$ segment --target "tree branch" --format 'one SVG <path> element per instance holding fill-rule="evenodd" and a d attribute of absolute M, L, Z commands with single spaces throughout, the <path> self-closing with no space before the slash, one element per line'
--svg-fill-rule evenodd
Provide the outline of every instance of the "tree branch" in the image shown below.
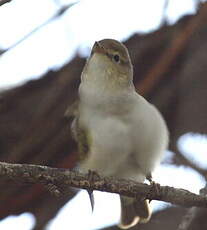
<path fill-rule="evenodd" d="M 193 207 L 189 209 L 188 210 L 185 215 L 184 215 L 180 224 L 179 225 L 177 230 L 186 230 L 190 229 L 190 226 L 193 225 L 193 221 L 200 215 L 201 209 L 196 207 Z M 200 192 L 201 195 L 207 195 L 207 186 L 206 184 L 205 188 L 201 189 Z"/>
<path fill-rule="evenodd" d="M 63 15 L 67 10 L 79 2 L 75 2 L 67 5 L 63 6 L 51 17 L 41 24 L 34 28 L 34 29 L 24 36 L 19 40 L 9 47 L 7 49 L 0 51 L 0 55 L 1 55 L 10 50 L 14 48 L 23 42 L 32 35 L 50 23 L 57 18 Z M 12 1 L 10 0 L 0 0 L 0 6 L 5 3 Z"/>
<path fill-rule="evenodd" d="M 87 174 L 83 174 L 78 172 L 65 169 L 51 168 L 51 167 L 35 165 L 23 164 L 13 164 L 2 162 L 0 162 L 0 178 L 5 179 L 14 180 L 18 182 L 31 183 L 41 183 L 45 185 L 49 185 L 50 188 L 53 187 L 52 192 L 53 193 L 61 195 L 61 191 L 63 188 L 65 192 L 69 191 L 71 187 L 86 189 L 90 189 L 114 193 L 116 193 L 130 197 L 137 197 L 145 199 L 154 200 L 158 200 L 172 203 L 173 204 L 189 207 L 195 206 L 200 207 L 207 207 L 207 196 L 203 195 L 197 195 L 188 191 L 183 189 L 179 189 L 167 186 L 160 186 L 159 184 L 151 185 L 144 184 L 135 182 L 130 180 L 117 179 L 110 177 L 103 177 L 98 175 L 94 177 L 92 181 L 89 178 Z M 51 189 L 48 190 L 51 192 Z"/>
<path fill-rule="evenodd" d="M 0 6 L 5 5 L 3 4 L 8 3 L 12 0 L 0 0 Z"/>
<path fill-rule="evenodd" d="M 207 179 L 207 170 L 203 169 L 197 165 L 191 160 L 181 153 L 181 152 L 177 150 L 173 151 L 175 150 L 172 151 L 175 152 L 176 156 L 179 161 L 179 163 L 180 163 L 189 167 L 190 167 L 202 175 L 205 179 L 206 181 Z"/>
<path fill-rule="evenodd" d="M 188 230 L 189 227 L 194 218 L 195 218 L 197 209 L 196 207 L 193 207 L 189 209 L 188 210 L 182 219 L 181 223 L 179 225 L 177 230 Z"/>
<path fill-rule="evenodd" d="M 155 87 L 162 77 L 167 76 L 166 73 L 175 60 L 181 53 L 186 46 L 187 46 L 188 42 L 192 37 L 192 35 L 196 33 L 202 24 L 206 21 L 207 17 L 207 4 L 203 4 L 200 9 L 197 15 L 193 17 L 192 18 L 185 27 L 186 28 L 182 28 L 181 32 L 177 33 L 175 37 L 163 52 L 161 56 L 158 60 L 149 70 L 146 74 L 141 82 L 136 86 L 139 90 L 140 95 L 147 95 Z"/>

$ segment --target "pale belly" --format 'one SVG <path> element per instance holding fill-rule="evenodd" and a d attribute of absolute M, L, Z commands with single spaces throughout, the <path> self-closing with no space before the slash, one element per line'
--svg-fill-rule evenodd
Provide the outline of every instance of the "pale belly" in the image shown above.
<path fill-rule="evenodd" d="M 80 167 L 85 171 L 89 169 L 96 171 L 102 175 L 136 180 L 140 182 L 143 182 L 147 174 L 151 172 L 160 161 L 166 146 L 160 143 L 160 138 L 161 132 L 151 125 L 149 128 L 149 123 L 141 122 L 137 119 L 136 120 L 126 119 L 117 119 L 112 116 L 107 118 L 93 116 L 93 120 L 87 118 L 88 129 L 90 130 L 91 144 L 90 152 L 87 158 Z"/>
<path fill-rule="evenodd" d="M 116 174 L 117 170 L 121 165 L 125 164 L 127 158 L 131 152 L 131 148 L 132 146 L 129 126 L 123 122 L 117 119 L 111 118 L 94 118 L 93 116 L 93 120 L 87 122 L 90 135 L 91 143 L 90 152 L 87 159 L 83 163 L 80 168 L 87 170 L 89 169 L 97 171 L 104 175 L 112 175 Z"/>
<path fill-rule="evenodd" d="M 81 168 L 86 171 L 89 169 L 94 170 L 103 175 L 110 176 L 115 176 L 123 178 L 135 179 L 139 181 L 143 181 L 146 175 L 151 172 L 158 165 L 167 146 L 168 140 L 167 128 L 162 118 L 155 108 L 148 104 L 145 100 L 140 98 L 140 103 L 136 104 L 136 103 L 125 113 L 119 110 L 119 114 L 114 114 L 105 110 L 101 111 L 102 107 L 93 110 L 88 108 L 87 105 L 81 112 L 82 115 L 81 120 L 82 124 L 86 127 L 89 132 L 90 140 L 90 151 L 86 160 L 82 163 Z"/>

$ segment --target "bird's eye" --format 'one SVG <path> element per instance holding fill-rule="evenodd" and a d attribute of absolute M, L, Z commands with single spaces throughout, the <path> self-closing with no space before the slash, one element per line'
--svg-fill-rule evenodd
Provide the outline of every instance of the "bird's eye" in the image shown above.
<path fill-rule="evenodd" d="M 119 54 L 118 56 L 117 54 L 113 56 L 114 61 L 118 63 L 120 60 Z"/>

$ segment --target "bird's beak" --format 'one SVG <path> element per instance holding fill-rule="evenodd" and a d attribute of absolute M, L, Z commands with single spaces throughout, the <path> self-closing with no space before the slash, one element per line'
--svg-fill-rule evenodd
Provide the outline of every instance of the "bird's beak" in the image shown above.
<path fill-rule="evenodd" d="M 107 53 L 105 48 L 97 41 L 96 41 L 92 49 L 91 56 L 95 53 L 97 53 L 106 54 Z"/>

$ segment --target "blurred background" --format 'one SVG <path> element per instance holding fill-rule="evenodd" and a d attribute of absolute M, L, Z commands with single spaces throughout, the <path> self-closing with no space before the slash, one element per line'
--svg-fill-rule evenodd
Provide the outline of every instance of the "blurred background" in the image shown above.
<path fill-rule="evenodd" d="M 130 0 L 126 1 L 114 0 L 81 0 L 77 2 L 62 0 L 0 0 L 0 132 L 0 161 L 15 163 L 30 163 L 65 168 L 72 168 L 76 165 L 77 157 L 77 147 L 70 134 L 70 124 L 73 118 L 64 116 L 66 110 L 77 98 L 77 91 L 80 80 L 80 75 L 86 59 L 94 42 L 104 38 L 112 38 L 122 41 L 128 47 L 134 67 L 134 83 L 138 92 L 158 107 L 165 118 L 170 132 L 170 145 L 161 165 L 153 174 L 154 180 L 162 185 L 166 185 L 183 188 L 197 193 L 206 185 L 207 171 L 207 141 L 206 137 L 207 129 L 207 43 L 207 2 L 196 0 Z M 119 229 L 115 226 L 119 219 L 120 207 L 118 195 L 99 192 L 95 192 L 95 209 L 92 215 L 87 192 L 71 189 L 71 194 L 63 194 L 61 198 L 54 197 L 41 185 L 29 185 L 0 179 L 0 229 L 43 230 L 68 229 L 85 230 L 108 229 L 106 230 Z M 152 201 L 154 213 L 150 222 L 133 228 L 144 230 L 168 229 L 189 230 L 206 229 L 207 223 L 207 210 L 198 208 L 193 209 L 193 217 L 186 228 L 180 228 L 190 210 L 161 202 Z"/>

